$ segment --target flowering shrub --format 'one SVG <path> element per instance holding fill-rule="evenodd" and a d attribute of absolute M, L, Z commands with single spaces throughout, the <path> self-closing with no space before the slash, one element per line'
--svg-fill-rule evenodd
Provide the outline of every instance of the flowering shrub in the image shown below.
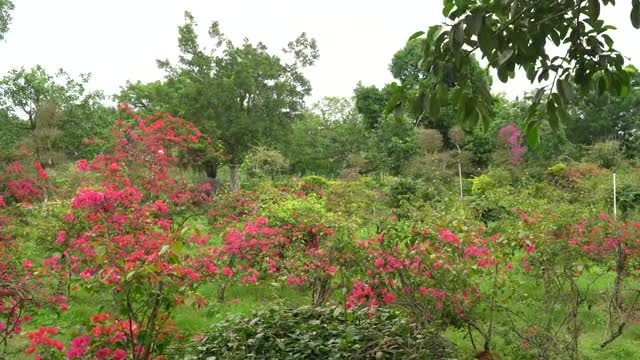
<path fill-rule="evenodd" d="M 67 346 L 62 342 L 50 336 L 59 334 L 58 328 L 48 328 L 40 327 L 37 331 L 27 334 L 31 345 L 24 351 L 28 354 L 37 352 L 36 359 L 94 359 L 123 360 L 137 357 L 129 354 L 146 353 L 143 343 L 131 346 L 130 333 L 136 342 L 144 331 L 138 324 L 129 320 L 116 320 L 111 313 L 99 313 L 92 316 L 86 328 L 91 329 L 85 334 L 73 338 Z M 161 328 L 155 336 L 162 339 L 175 341 L 182 336 L 170 321 L 165 321 L 165 327 Z M 155 356 L 143 357 L 161 359 L 165 356 L 155 354 Z"/>
<path fill-rule="evenodd" d="M 491 270 L 499 265 L 492 249 L 498 237 L 486 237 L 482 228 L 462 234 L 456 234 L 448 229 L 407 229 L 403 223 L 395 223 L 385 233 L 374 238 L 360 241 L 358 245 L 366 254 L 369 260 L 365 265 L 366 278 L 355 281 L 347 300 L 347 307 L 366 305 L 373 309 L 383 305 L 395 304 L 408 310 L 420 322 L 443 326 L 452 322 L 464 321 L 475 304 L 480 298 L 480 289 L 474 279 L 478 275 Z"/>
<path fill-rule="evenodd" d="M 218 300 L 223 301 L 227 285 L 237 278 L 241 284 L 256 283 L 260 274 L 274 274 L 278 272 L 275 259 L 279 258 L 283 249 L 287 246 L 287 239 L 280 236 L 281 229 L 269 227 L 267 219 L 261 217 L 253 221 L 246 222 L 241 229 L 232 228 L 224 235 L 222 246 L 210 248 L 210 254 L 213 262 L 207 260 L 203 260 L 203 266 L 215 275 L 218 269 L 213 263 L 221 265 L 220 273 L 223 280 L 218 292 Z"/>
<path fill-rule="evenodd" d="M 72 288 L 81 287 L 96 294 L 110 294 L 112 298 L 112 314 L 93 316 L 90 331 L 79 334 L 66 349 L 65 356 L 69 358 L 119 358 L 142 359 L 155 358 L 166 352 L 169 346 L 176 346 L 181 334 L 171 325 L 170 318 L 176 306 L 187 303 L 204 304 L 204 299 L 195 292 L 199 284 L 209 277 L 216 275 L 216 271 L 204 271 L 197 249 L 204 246 L 208 240 L 207 236 L 184 237 L 185 232 L 173 224 L 183 210 L 210 200 L 205 188 L 197 187 L 175 176 L 171 171 L 183 161 L 199 161 L 201 157 L 189 158 L 193 146 L 207 147 L 211 140 L 205 138 L 190 124 L 165 114 L 159 114 L 155 117 L 142 118 L 133 114 L 133 121 L 118 121 L 114 129 L 115 143 L 109 152 L 90 161 L 80 160 L 77 164 L 79 171 L 97 172 L 104 179 L 100 184 L 80 189 L 71 201 L 69 212 L 65 217 L 67 225 L 55 240 L 61 254 L 45 259 L 43 271 L 68 283 Z M 35 333 L 29 352 L 42 345 L 48 346 L 53 342 L 37 340 L 53 332 Z M 62 351 L 56 342 L 49 351 Z M 209 146 L 209 151 L 215 153 L 215 149 Z"/>
<path fill-rule="evenodd" d="M 317 306 L 324 304 L 331 293 L 332 279 L 341 263 L 346 261 L 343 245 L 335 235 L 335 228 L 325 225 L 324 221 L 331 221 L 326 215 L 321 204 L 316 197 L 289 199 L 275 208 L 263 211 L 271 218 L 260 217 L 240 223 L 240 227 L 232 228 L 224 234 L 222 246 L 211 248 L 210 252 L 215 263 L 220 264 L 223 282 L 218 291 L 218 300 L 223 301 L 226 287 L 234 282 L 245 284 L 257 283 L 260 278 L 268 278 L 272 281 L 303 289 L 311 288 L 312 303 Z"/>
<path fill-rule="evenodd" d="M 580 341 L 583 331 L 583 315 L 592 316 L 596 310 L 607 322 L 604 337 L 599 347 L 604 347 L 619 337 L 629 320 L 638 309 L 638 297 L 629 280 L 636 277 L 638 273 L 637 261 L 640 224 L 633 222 L 618 222 L 603 213 L 595 217 L 578 220 L 567 214 L 560 215 L 548 209 L 545 213 L 529 212 L 520 212 L 520 222 L 512 229 L 514 237 L 518 238 L 522 248 L 519 271 L 522 284 L 520 288 L 525 289 L 532 284 L 540 284 L 540 289 L 524 293 L 515 285 L 512 291 L 519 306 L 505 307 L 501 314 L 506 320 L 503 336 L 522 342 L 518 352 L 545 358 L 580 358 Z M 606 287 L 606 305 L 597 310 L 590 307 L 602 294 L 594 294 L 589 290 L 597 279 L 609 279 L 610 285 Z"/>
<path fill-rule="evenodd" d="M 20 241 L 12 233 L 13 221 L 18 218 L 16 205 L 23 205 L 43 200 L 45 192 L 49 187 L 47 183 L 48 174 L 37 161 L 31 169 L 24 167 L 19 161 L 8 164 L 0 175 L 0 354 L 4 353 L 10 339 L 21 333 L 23 324 L 31 320 L 30 310 L 46 304 L 51 299 L 53 303 L 58 302 L 65 308 L 64 298 L 48 297 L 42 282 L 31 272 L 34 265 L 31 259 L 21 257 L 20 248 Z"/>

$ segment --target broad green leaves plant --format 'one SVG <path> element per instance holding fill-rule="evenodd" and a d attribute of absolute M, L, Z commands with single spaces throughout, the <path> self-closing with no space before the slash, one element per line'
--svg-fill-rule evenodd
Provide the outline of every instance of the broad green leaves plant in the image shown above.
<path fill-rule="evenodd" d="M 448 20 L 447 25 L 434 25 L 426 31 L 417 32 L 410 39 L 419 38 L 423 41 L 423 67 L 435 78 L 425 95 L 429 100 L 428 105 L 442 106 L 450 90 L 463 120 L 471 125 L 481 122 L 487 125 L 490 120 L 491 96 L 486 87 L 471 94 L 456 89 L 470 88 L 471 82 L 469 67 L 476 52 L 495 70 L 500 81 L 507 82 L 514 76 L 517 69 L 523 69 L 531 82 L 541 84 L 529 109 L 526 132 L 529 145 L 537 145 L 539 129 L 543 114 L 553 129 L 558 129 L 560 122 L 567 117 L 566 107 L 579 93 L 594 89 L 599 93 L 609 93 L 621 97 L 629 91 L 630 79 L 623 56 L 614 46 L 614 42 L 609 34 L 615 27 L 604 22 L 601 17 L 601 6 L 615 5 L 615 0 L 572 0 L 568 1 L 502 0 L 498 1 L 482 0 L 443 0 L 443 14 Z M 633 27 L 640 28 L 640 1 L 634 0 L 632 4 L 631 20 Z M 550 43 L 561 49 L 562 55 L 555 55 L 547 48 Z"/>

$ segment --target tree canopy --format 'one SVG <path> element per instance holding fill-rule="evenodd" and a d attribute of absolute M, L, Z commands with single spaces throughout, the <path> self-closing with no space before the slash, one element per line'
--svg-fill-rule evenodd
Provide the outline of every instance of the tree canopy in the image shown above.
<path fill-rule="evenodd" d="M 284 137 L 294 119 L 300 117 L 304 108 L 304 98 L 310 94 L 311 86 L 300 70 L 313 64 L 319 58 L 315 40 L 309 38 L 303 33 L 287 45 L 280 56 L 273 55 L 263 43 L 252 43 L 247 39 L 239 45 L 235 44 L 222 33 L 218 22 L 214 22 L 208 27 L 209 47 L 201 46 L 197 31 L 197 24 L 192 14 L 185 12 L 185 22 L 178 30 L 178 43 L 181 54 L 176 64 L 166 60 L 158 61 L 158 66 L 166 71 L 166 81 L 149 84 L 129 84 L 120 95 L 121 100 L 130 100 L 132 104 L 143 108 L 164 109 L 195 122 L 205 132 L 223 143 L 233 170 L 241 163 L 248 150 L 257 145 L 271 145 L 275 141 Z M 215 177 L 215 169 L 209 175 Z"/>

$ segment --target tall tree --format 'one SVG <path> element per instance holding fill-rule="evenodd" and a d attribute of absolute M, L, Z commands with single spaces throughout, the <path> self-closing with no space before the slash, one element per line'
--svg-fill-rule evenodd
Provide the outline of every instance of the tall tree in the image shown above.
<path fill-rule="evenodd" d="M 0 163 L 14 161 L 17 159 L 18 151 L 18 145 L 31 131 L 25 122 L 12 116 L 5 109 L 0 109 Z"/>
<path fill-rule="evenodd" d="M 180 102 L 180 97 L 181 90 L 179 84 L 174 81 L 159 81 L 149 82 L 151 83 L 133 82 L 127 82 L 125 86 L 121 88 L 121 92 L 113 97 L 119 103 L 127 102 L 132 107 L 141 112 L 151 113 L 160 111 L 170 113 L 174 116 L 183 117 L 185 109 Z"/>
<path fill-rule="evenodd" d="M 62 132 L 62 136 L 60 140 L 65 154 L 68 158 L 75 159 L 83 158 L 90 159 L 103 152 L 105 148 L 111 144 L 111 131 L 119 115 L 115 107 L 103 105 L 102 99 L 88 97 L 78 103 L 67 106 L 64 112 L 64 120 L 60 128 Z"/>
<path fill-rule="evenodd" d="M 0 107 L 6 110 L 11 118 L 21 119 L 32 132 L 37 131 L 41 134 L 38 128 L 38 111 L 45 111 L 50 115 L 42 115 L 41 119 L 50 118 L 55 119 L 55 128 L 63 133 L 55 134 L 62 149 L 70 157 L 89 157 L 96 154 L 95 149 L 90 151 L 91 146 L 85 140 L 91 141 L 100 134 L 105 134 L 111 127 L 115 118 L 115 110 L 102 105 L 104 97 L 101 91 L 90 91 L 86 89 L 90 79 L 90 74 L 82 74 L 78 79 L 74 79 L 61 68 L 55 75 L 51 75 L 42 66 L 36 66 L 30 69 L 21 68 L 12 70 L 0 80 Z M 56 115 L 51 118 L 52 109 L 56 109 Z M 34 138 L 45 139 L 41 135 Z"/>
<path fill-rule="evenodd" d="M 8 110 L 10 114 L 21 118 L 25 117 L 32 129 L 36 127 L 35 117 L 39 105 L 46 102 L 55 104 L 65 110 L 69 106 L 83 101 L 87 98 L 102 98 L 102 93 L 87 91 L 86 86 L 91 78 L 91 74 L 81 74 L 79 80 L 74 79 L 67 73 L 61 69 L 54 75 L 49 74 L 43 67 L 37 65 L 30 69 L 21 68 L 12 70 L 0 80 L 0 106 Z"/>
<path fill-rule="evenodd" d="M 233 190 L 239 187 L 238 168 L 248 150 L 257 145 L 269 145 L 285 136 L 293 120 L 301 115 L 304 107 L 304 98 L 310 94 L 311 86 L 302 73 L 303 68 L 313 65 L 318 58 L 318 52 L 315 40 L 308 38 L 304 33 L 286 46 L 281 57 L 271 54 L 263 43 L 252 44 L 247 39 L 240 45 L 234 44 L 221 33 L 218 22 L 211 23 L 208 33 L 213 46 L 208 49 L 201 46 L 196 32 L 197 24 L 192 15 L 186 11 L 184 24 L 179 27 L 178 42 L 181 54 L 177 63 L 172 65 L 169 61 L 158 61 L 159 66 L 167 72 L 167 84 L 178 92 L 183 116 L 193 121 L 209 135 L 222 141 L 229 156 Z M 210 163 L 207 172 L 210 177 L 216 177 L 217 163 Z"/>
<path fill-rule="evenodd" d="M 48 102 L 39 103 L 35 119 L 36 127 L 30 136 L 26 140 L 26 146 L 44 166 L 50 166 L 54 164 L 62 162 L 64 158 L 64 149 L 61 140 L 63 133 L 61 129 L 64 119 L 64 112 L 58 105 Z"/>
<path fill-rule="evenodd" d="M 601 20 L 601 5 L 615 5 L 615 0 L 443 0 L 443 14 L 450 21 L 445 25 L 434 25 L 426 32 L 418 32 L 410 38 L 420 38 L 424 44 L 422 65 L 436 80 L 427 90 L 427 95 L 431 100 L 428 104 L 443 105 L 448 94 L 449 83 L 454 82 L 460 88 L 471 88 L 471 75 L 467 70 L 474 54 L 478 52 L 495 69 L 500 80 L 506 82 L 515 75 L 516 68 L 524 69 L 529 80 L 543 84 L 537 92 L 528 111 L 527 139 L 532 144 L 537 144 L 541 120 L 544 114 L 552 128 L 558 129 L 560 120 L 567 118 L 567 107 L 575 98 L 578 91 L 587 92 L 592 89 L 600 93 L 606 92 L 617 96 L 626 94 L 630 88 L 630 79 L 624 63 L 624 57 L 615 49 L 613 41 L 609 34 L 614 27 Z M 491 96 L 488 88 L 481 88 L 469 95 L 459 91 L 453 95 L 461 116 L 471 123 L 483 122 L 488 124 L 490 117 Z M 640 29 L 640 0 L 632 0 L 630 18 L 633 26 Z M 564 55 L 553 57 L 547 42 L 562 48 Z"/>
<path fill-rule="evenodd" d="M 390 99 L 388 88 L 379 89 L 375 86 L 363 86 L 362 83 L 358 83 L 354 91 L 355 99 L 356 99 L 355 104 L 357 110 L 363 117 L 365 127 L 370 130 L 378 129 L 385 115 L 385 109 Z"/>
<path fill-rule="evenodd" d="M 571 141 L 578 144 L 590 145 L 597 142 L 614 138 L 620 140 L 626 154 L 630 156 L 637 156 L 640 152 L 640 74 L 636 71 L 631 74 L 631 87 L 628 94 L 623 97 L 616 97 L 609 94 L 599 94 L 595 92 L 591 92 L 585 96 L 579 98 L 575 105 L 571 107 L 570 116 L 566 122 L 566 130 L 571 136 Z"/>
<path fill-rule="evenodd" d="M 395 175 L 399 175 L 401 170 L 411 159 L 416 154 L 418 149 L 416 139 L 416 127 L 405 117 L 392 117 L 390 116 L 383 119 L 380 125 L 380 128 L 375 131 L 369 139 L 368 150 L 366 156 L 370 163 L 369 170 L 375 170 L 384 171 Z"/>
<path fill-rule="evenodd" d="M 319 101 L 312 106 L 310 111 L 305 111 L 304 116 L 294 123 L 288 140 L 280 145 L 282 151 L 290 161 L 290 168 L 294 173 L 301 174 L 312 173 L 333 176 L 346 167 L 350 156 L 359 153 L 364 150 L 367 145 L 367 132 L 362 124 L 361 117 L 356 111 L 354 101 L 347 98 L 329 97 Z"/>
<path fill-rule="evenodd" d="M 354 100 L 346 97 L 325 97 L 312 105 L 311 110 L 317 114 L 320 115 L 323 121 L 328 124 L 333 124 L 357 121 L 358 115 L 355 106 Z"/>

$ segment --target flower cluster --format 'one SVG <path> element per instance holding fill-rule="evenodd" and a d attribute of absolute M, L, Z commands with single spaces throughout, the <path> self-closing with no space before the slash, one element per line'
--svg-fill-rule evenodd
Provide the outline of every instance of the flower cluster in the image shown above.
<path fill-rule="evenodd" d="M 514 124 L 508 124 L 500 129 L 498 133 L 498 138 L 504 145 L 508 147 L 511 153 L 511 160 L 512 164 L 516 165 L 521 163 L 524 155 L 528 150 L 526 145 L 523 145 L 524 141 L 523 136 L 520 129 Z"/>

